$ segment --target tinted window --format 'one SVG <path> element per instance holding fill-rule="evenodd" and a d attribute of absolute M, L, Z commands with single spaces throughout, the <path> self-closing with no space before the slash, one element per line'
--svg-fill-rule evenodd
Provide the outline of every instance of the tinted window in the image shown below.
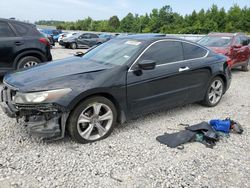
<path fill-rule="evenodd" d="M 182 42 L 183 46 L 184 56 L 185 60 L 199 58 L 203 57 L 207 54 L 207 50 L 204 49 L 196 45 L 195 45 L 188 43 L 183 42 L 183 44 Z"/>
<path fill-rule="evenodd" d="M 35 26 L 26 24 L 24 23 L 19 23 L 17 22 L 15 23 L 15 22 L 11 24 L 13 25 L 20 36 L 32 36 L 36 35 L 34 36 L 40 35 L 39 31 L 37 30 Z"/>
<path fill-rule="evenodd" d="M 88 39 L 90 38 L 90 34 L 85 34 L 81 35 L 81 38 Z"/>
<path fill-rule="evenodd" d="M 59 31 L 55 30 L 52 31 L 53 35 L 59 35 L 60 34 Z"/>
<path fill-rule="evenodd" d="M 90 34 L 91 38 L 100 38 L 95 34 Z"/>
<path fill-rule="evenodd" d="M 153 45 L 141 56 L 140 60 L 152 60 L 156 61 L 157 64 L 162 64 L 179 61 L 183 60 L 183 52 L 181 42 L 171 41 L 168 41 L 164 42 L 158 42 Z"/>
<path fill-rule="evenodd" d="M 241 36 L 240 39 L 241 39 L 241 43 L 243 46 L 247 46 L 249 43 L 249 41 L 247 37 L 245 36 Z"/>
<path fill-rule="evenodd" d="M 28 26 L 24 25 L 25 24 L 16 23 L 12 23 L 12 24 L 15 28 L 18 33 L 22 36 L 23 36 L 27 35 L 29 29 Z"/>
<path fill-rule="evenodd" d="M 7 23 L 3 22 L 0 22 L 0 37 L 14 37 L 15 35 Z"/>

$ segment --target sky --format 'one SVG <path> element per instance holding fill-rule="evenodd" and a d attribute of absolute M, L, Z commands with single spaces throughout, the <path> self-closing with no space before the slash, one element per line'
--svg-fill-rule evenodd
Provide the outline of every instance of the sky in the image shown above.
<path fill-rule="evenodd" d="M 125 17 L 129 12 L 141 14 L 150 13 L 153 8 L 160 8 L 166 5 L 170 5 L 175 13 L 176 12 L 182 15 L 192 13 L 193 10 L 199 11 L 202 8 L 206 9 L 210 8 L 212 4 L 216 4 L 219 8 L 224 7 L 227 11 L 233 4 L 237 4 L 241 7 L 245 6 L 250 7 L 250 0 L 1 0 L 0 9 L 0 18 L 7 18 L 14 17 L 20 20 L 28 20 L 32 22 L 40 20 L 50 20 L 73 21 L 80 19 L 83 19 L 89 16 L 96 20 L 107 19 L 116 14 L 120 18 Z"/>

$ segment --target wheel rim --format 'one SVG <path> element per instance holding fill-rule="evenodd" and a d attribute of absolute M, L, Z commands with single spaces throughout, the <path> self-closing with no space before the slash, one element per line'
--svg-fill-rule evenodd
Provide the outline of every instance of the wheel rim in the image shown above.
<path fill-rule="evenodd" d="M 72 45 L 73 50 L 74 49 L 76 48 L 76 44 L 74 42 Z"/>
<path fill-rule="evenodd" d="M 77 128 L 78 132 L 82 138 L 92 141 L 100 138 L 107 134 L 111 127 L 113 122 L 113 113 L 110 107 L 102 103 L 94 102 L 96 103 L 91 104 L 83 110 L 81 114 L 79 115 L 77 123 Z"/>
<path fill-rule="evenodd" d="M 37 62 L 33 61 L 29 61 L 25 63 L 23 67 L 26 68 L 34 66 L 38 64 Z"/>
<path fill-rule="evenodd" d="M 209 92 L 209 95 L 208 95 L 210 103 L 212 104 L 216 104 L 221 98 L 223 93 L 223 84 L 221 80 L 215 80 L 211 85 Z"/>

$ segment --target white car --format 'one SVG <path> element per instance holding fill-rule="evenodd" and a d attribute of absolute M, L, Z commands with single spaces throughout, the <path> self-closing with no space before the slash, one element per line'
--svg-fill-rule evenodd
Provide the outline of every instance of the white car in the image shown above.
<path fill-rule="evenodd" d="M 70 33 L 64 33 L 60 34 L 59 39 L 58 37 L 58 42 L 59 42 L 64 39 L 72 36 L 76 34 L 77 34 L 77 32 L 74 32 Z"/>

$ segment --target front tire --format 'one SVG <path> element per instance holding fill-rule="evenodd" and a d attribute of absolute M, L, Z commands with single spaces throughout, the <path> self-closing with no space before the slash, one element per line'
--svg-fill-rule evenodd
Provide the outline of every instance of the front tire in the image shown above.
<path fill-rule="evenodd" d="M 22 58 L 18 61 L 17 68 L 17 69 L 26 68 L 28 68 L 36 65 L 42 62 L 41 61 L 41 60 L 36 57 L 32 56 L 27 56 Z"/>
<path fill-rule="evenodd" d="M 205 98 L 202 103 L 204 105 L 209 107 L 213 107 L 217 105 L 220 101 L 223 95 L 224 91 L 224 85 L 225 85 L 223 80 L 219 77 L 215 77 L 209 84 L 208 88 L 206 92 Z"/>
<path fill-rule="evenodd" d="M 76 142 L 83 143 L 88 143 L 93 142 L 107 138 L 111 133 L 115 126 L 117 122 L 117 111 L 113 103 L 105 97 L 98 96 L 96 97 L 92 97 L 82 102 L 74 109 L 69 118 L 68 122 L 67 127 L 69 134 Z"/>
<path fill-rule="evenodd" d="M 75 43 L 71 43 L 70 46 L 71 49 L 77 49 L 77 44 Z"/>

